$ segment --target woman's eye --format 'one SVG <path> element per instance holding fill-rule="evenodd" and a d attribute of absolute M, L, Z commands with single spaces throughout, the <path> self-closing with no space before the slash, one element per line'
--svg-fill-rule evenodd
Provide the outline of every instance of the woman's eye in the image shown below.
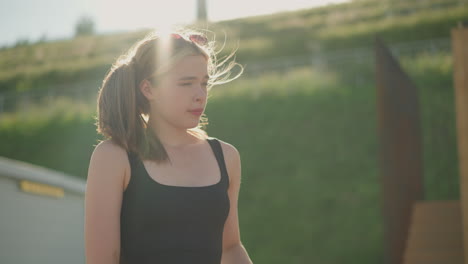
<path fill-rule="evenodd" d="M 191 85 L 191 83 L 183 83 L 179 85 L 185 86 L 190 85 Z M 202 83 L 202 85 L 206 86 L 209 84 L 207 83 Z"/>
<path fill-rule="evenodd" d="M 184 83 L 179 85 L 183 86 L 188 86 L 192 84 L 190 83 Z M 205 88 L 208 84 L 209 83 L 202 83 L 202 84 Z"/>

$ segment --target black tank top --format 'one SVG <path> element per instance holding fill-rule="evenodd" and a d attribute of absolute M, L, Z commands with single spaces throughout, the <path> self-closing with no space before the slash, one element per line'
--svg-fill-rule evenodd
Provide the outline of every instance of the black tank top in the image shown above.
<path fill-rule="evenodd" d="M 230 209 L 230 205 L 227 190 L 229 186 L 228 176 L 220 143 L 216 138 L 210 136 L 207 140 L 216 158 L 220 171 L 220 181 L 214 184 L 205 186 L 177 186 L 161 184 L 150 177 L 142 162 L 135 153 L 127 152 L 131 167 L 131 174 L 130 181 L 123 194 L 120 220 L 121 248 L 120 263 L 131 264 L 221 264 L 222 242 L 224 224 Z"/>

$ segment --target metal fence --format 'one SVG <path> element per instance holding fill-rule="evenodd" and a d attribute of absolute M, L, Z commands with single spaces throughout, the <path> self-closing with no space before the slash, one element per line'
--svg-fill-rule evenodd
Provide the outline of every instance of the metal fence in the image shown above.
<path fill-rule="evenodd" d="M 368 65 L 372 66 L 374 56 L 372 46 L 367 47 L 354 48 L 325 52 L 320 52 L 295 56 L 284 56 L 266 60 L 258 61 L 249 61 L 242 63 L 245 67 L 244 74 L 247 77 L 254 77 L 260 75 L 265 72 L 280 71 L 285 72 L 297 67 L 312 67 L 318 70 L 327 70 L 331 68 L 335 71 L 350 71 L 350 65 Z M 34 90 L 20 93 L 16 92 L 12 93 L 0 93 L 0 113 L 27 110 L 31 104 L 39 102 L 52 100 L 61 96 L 74 98 L 74 100 L 89 99 L 96 95 L 99 85 L 102 80 L 93 80 L 87 85 L 77 86 L 73 84 L 48 89 Z M 433 39 L 391 44 L 389 46 L 392 52 L 396 57 L 405 56 L 410 56 L 426 52 L 430 54 L 434 54 L 451 51 L 451 40 L 448 38 Z M 361 85 L 366 82 L 371 81 L 367 76 L 356 73 L 352 75 L 352 80 L 349 80 L 355 85 Z"/>
<path fill-rule="evenodd" d="M 258 62 L 247 62 L 250 66 L 247 72 L 255 75 L 264 71 L 281 69 L 280 70 L 288 69 L 292 67 L 303 66 L 329 66 L 346 65 L 346 63 L 373 63 L 374 55 L 374 51 L 372 46 L 365 47 L 346 49 L 329 52 L 319 53 L 314 53 L 305 55 L 278 57 L 271 59 Z M 391 44 L 389 46 L 392 52 L 396 57 L 403 56 L 410 56 L 419 54 L 425 52 L 432 54 L 436 54 L 442 52 L 451 52 L 451 40 L 448 38 L 442 38 L 440 39 L 433 39 Z"/>

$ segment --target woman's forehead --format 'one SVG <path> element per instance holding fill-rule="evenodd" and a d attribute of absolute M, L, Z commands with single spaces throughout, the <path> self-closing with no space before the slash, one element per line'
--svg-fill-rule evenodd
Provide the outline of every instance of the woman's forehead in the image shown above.
<path fill-rule="evenodd" d="M 205 66 L 206 68 L 207 63 L 206 59 L 203 56 L 199 55 L 190 55 L 182 58 L 180 60 L 176 65 L 177 65 L 176 70 L 187 70 L 195 68 L 200 68 L 200 66 Z"/>
<path fill-rule="evenodd" d="M 179 62 L 175 65 L 177 66 L 173 68 L 169 75 L 172 77 L 179 78 L 191 77 L 204 78 L 208 75 L 207 67 L 207 63 L 205 59 L 201 56 L 188 56 L 184 58 Z"/>

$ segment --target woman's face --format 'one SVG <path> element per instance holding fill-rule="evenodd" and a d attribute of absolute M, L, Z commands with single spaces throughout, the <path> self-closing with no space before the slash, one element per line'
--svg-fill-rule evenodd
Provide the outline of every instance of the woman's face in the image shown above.
<path fill-rule="evenodd" d="M 158 121 L 162 119 L 166 122 L 176 127 L 183 128 L 192 128 L 198 125 L 201 115 L 204 112 L 207 100 L 207 83 L 208 79 L 207 66 L 207 60 L 201 55 L 191 55 L 183 58 L 170 70 L 162 78 L 158 86 L 153 88 L 153 100 L 150 100 L 151 104 L 151 115 L 155 115 Z M 197 109 L 201 110 L 200 114 L 195 114 L 189 111 Z"/>

